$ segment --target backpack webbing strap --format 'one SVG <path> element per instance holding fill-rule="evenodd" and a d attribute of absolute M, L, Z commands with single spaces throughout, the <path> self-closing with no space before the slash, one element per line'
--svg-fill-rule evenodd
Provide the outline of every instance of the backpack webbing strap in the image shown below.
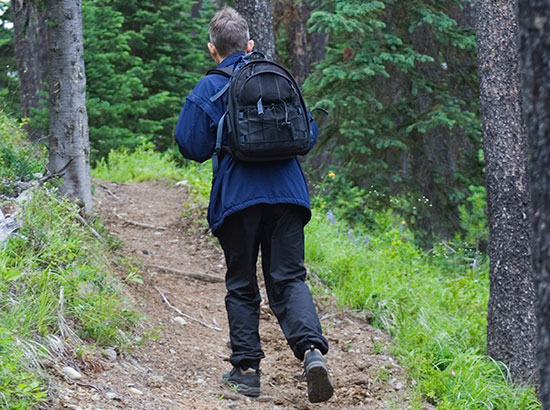
<path fill-rule="evenodd" d="M 215 150 L 212 158 L 213 178 L 215 178 L 219 168 L 219 156 L 221 152 L 222 148 L 222 144 L 223 128 L 225 117 L 227 113 L 226 111 L 220 119 L 218 123 L 216 135 L 216 139 Z"/>
<path fill-rule="evenodd" d="M 208 71 L 206 75 L 215 74 L 217 74 L 230 78 L 233 72 L 233 67 L 221 67 L 223 68 L 219 68 L 213 69 Z M 210 101 L 213 102 L 217 100 L 219 98 L 226 92 L 229 86 L 229 82 L 219 91 L 214 96 L 210 97 Z"/>

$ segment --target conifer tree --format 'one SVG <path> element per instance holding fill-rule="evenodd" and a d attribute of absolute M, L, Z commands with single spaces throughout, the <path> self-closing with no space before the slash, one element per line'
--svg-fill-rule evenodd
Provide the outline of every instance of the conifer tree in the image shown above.
<path fill-rule="evenodd" d="M 309 99 L 330 112 L 316 151 L 325 163 L 316 163 L 317 170 L 347 164 L 340 174 L 341 184 L 333 184 L 333 195 L 341 195 L 344 202 L 356 202 L 349 188 L 395 195 L 408 195 L 407 206 L 400 208 L 413 228 L 424 231 L 428 240 L 432 229 L 435 234 L 450 236 L 458 227 L 457 208 L 468 191 L 468 184 L 481 185 L 483 181 L 477 154 L 481 147 L 475 64 L 475 36 L 471 28 L 459 24 L 455 17 L 463 14 L 461 1 L 414 0 L 405 9 L 399 1 L 336 0 L 323 2 L 322 6 L 312 12 L 309 31 L 329 33 L 330 39 L 325 60 L 318 64 L 303 86 Z M 369 224 L 368 212 L 353 206 L 348 214 Z M 368 195 L 359 193 L 366 208 L 381 204 L 364 202 Z M 381 201 L 388 196 L 371 196 L 372 201 Z M 429 198 L 429 204 L 416 201 L 423 197 Z M 392 205 L 386 200 L 382 206 Z"/>

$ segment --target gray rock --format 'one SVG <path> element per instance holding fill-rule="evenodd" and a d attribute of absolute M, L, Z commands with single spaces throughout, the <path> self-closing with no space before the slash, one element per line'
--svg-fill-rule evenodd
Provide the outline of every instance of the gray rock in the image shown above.
<path fill-rule="evenodd" d="M 68 377 L 73 380 L 77 380 L 82 378 L 82 374 L 73 368 L 68 366 L 61 368 L 61 372 Z"/>

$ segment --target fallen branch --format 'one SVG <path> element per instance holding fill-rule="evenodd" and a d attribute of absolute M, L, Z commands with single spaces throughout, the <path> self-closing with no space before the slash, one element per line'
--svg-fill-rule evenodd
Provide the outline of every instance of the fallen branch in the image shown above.
<path fill-rule="evenodd" d="M 224 279 L 220 277 L 207 274 L 187 272 L 182 271 L 162 266 L 150 265 L 151 268 L 158 270 L 163 271 L 167 273 L 179 275 L 211 283 L 217 283 L 224 282 Z"/>
<path fill-rule="evenodd" d="M 222 331 L 222 329 L 218 326 L 209 324 L 193 317 L 184 313 L 179 309 L 171 304 L 167 298 L 164 294 L 158 287 L 154 286 L 154 288 L 158 291 L 161 296 L 163 300 L 168 306 L 179 314 L 179 315 L 196 322 L 208 328 L 218 331 Z"/>
<path fill-rule="evenodd" d="M 167 228 L 165 227 L 158 227 L 151 225 L 133 221 L 126 219 L 114 211 L 114 215 L 125 222 L 126 223 L 140 227 L 149 229 L 160 230 L 167 230 Z"/>

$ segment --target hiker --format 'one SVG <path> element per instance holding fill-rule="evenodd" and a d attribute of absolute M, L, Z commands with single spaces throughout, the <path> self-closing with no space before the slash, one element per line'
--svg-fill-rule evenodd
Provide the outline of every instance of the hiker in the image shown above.
<path fill-rule="evenodd" d="M 269 303 L 295 356 L 303 362 L 308 386 L 308 397 L 311 402 L 326 401 L 333 395 L 333 388 L 323 356 L 328 350 L 328 342 L 322 334 L 322 328 L 308 287 L 305 283 L 306 271 L 304 264 L 304 227 L 311 217 L 309 197 L 306 181 L 297 158 L 274 161 L 246 162 L 238 160 L 231 154 L 216 151 L 217 133 L 221 119 L 226 110 L 227 95 L 217 99 L 230 79 L 218 71 L 202 78 L 187 97 L 176 126 L 175 137 L 181 154 L 188 159 L 203 162 L 214 156 L 217 165 L 213 181 L 207 218 L 213 234 L 218 238 L 225 255 L 227 270 L 225 279 L 227 291 L 225 301 L 230 332 L 232 370 L 223 375 L 222 381 L 247 396 L 256 397 L 260 395 L 260 360 L 265 357 L 261 347 L 259 334 L 260 294 L 257 281 L 256 264 L 260 248 L 262 257 L 262 269 Z M 209 25 L 210 41 L 207 46 L 219 70 L 244 64 L 243 57 L 253 51 L 254 43 L 250 38 L 247 21 L 229 6 L 216 13 Z M 310 113 L 306 111 L 306 123 L 311 129 L 311 148 L 316 140 L 317 128 Z M 221 129 L 220 137 L 227 146 L 227 129 Z"/>

